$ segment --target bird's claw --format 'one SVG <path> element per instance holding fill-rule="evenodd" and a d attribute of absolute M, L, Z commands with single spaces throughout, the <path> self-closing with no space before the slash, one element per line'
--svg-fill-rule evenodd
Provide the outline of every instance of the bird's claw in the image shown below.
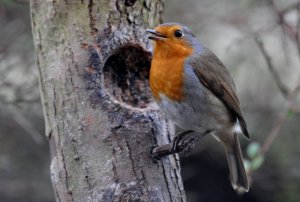
<path fill-rule="evenodd" d="M 154 145 L 150 148 L 150 154 L 153 160 L 156 162 L 161 160 L 161 157 L 157 155 L 156 149 L 160 146 Z"/>

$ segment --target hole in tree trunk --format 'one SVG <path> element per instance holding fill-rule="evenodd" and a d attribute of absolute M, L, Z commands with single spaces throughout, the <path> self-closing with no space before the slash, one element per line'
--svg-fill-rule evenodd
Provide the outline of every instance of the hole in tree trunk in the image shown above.
<path fill-rule="evenodd" d="M 151 60 L 151 54 L 143 49 L 140 45 L 128 44 L 118 49 L 111 55 L 110 55 L 105 64 L 103 69 L 105 86 L 108 92 L 116 99 L 121 102 L 124 102 L 134 107 L 144 108 L 152 101 L 152 97 L 148 82 Z"/>

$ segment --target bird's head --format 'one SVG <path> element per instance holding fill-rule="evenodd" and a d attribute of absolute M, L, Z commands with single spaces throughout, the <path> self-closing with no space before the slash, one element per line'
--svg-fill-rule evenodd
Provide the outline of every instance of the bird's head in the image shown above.
<path fill-rule="evenodd" d="M 166 23 L 157 26 L 154 30 L 147 30 L 148 38 L 154 41 L 154 56 L 169 57 L 176 56 L 174 57 L 183 56 L 187 56 L 191 55 L 194 51 L 199 49 L 201 45 L 196 38 L 188 28 L 178 23 Z"/>

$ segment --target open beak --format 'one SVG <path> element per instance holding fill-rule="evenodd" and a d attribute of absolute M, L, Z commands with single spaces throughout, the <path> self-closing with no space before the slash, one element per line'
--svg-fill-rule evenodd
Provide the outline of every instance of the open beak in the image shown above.
<path fill-rule="evenodd" d="M 146 31 L 148 35 L 148 39 L 155 40 L 163 40 L 167 38 L 166 36 L 154 30 L 147 29 Z"/>

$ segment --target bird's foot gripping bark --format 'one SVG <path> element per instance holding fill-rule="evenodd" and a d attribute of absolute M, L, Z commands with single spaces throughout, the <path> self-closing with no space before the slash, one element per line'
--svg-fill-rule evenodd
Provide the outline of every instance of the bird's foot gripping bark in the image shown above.
<path fill-rule="evenodd" d="M 186 154 L 187 153 L 191 150 L 193 146 L 199 139 L 199 138 L 203 137 L 211 132 L 212 131 L 208 131 L 204 133 L 200 134 L 197 133 L 193 131 L 189 130 L 184 132 L 177 135 L 176 136 L 172 142 L 172 143 L 159 146 L 153 147 L 151 151 L 151 154 L 154 159 L 159 160 L 164 157 L 168 155 L 178 153 L 182 153 Z"/>

